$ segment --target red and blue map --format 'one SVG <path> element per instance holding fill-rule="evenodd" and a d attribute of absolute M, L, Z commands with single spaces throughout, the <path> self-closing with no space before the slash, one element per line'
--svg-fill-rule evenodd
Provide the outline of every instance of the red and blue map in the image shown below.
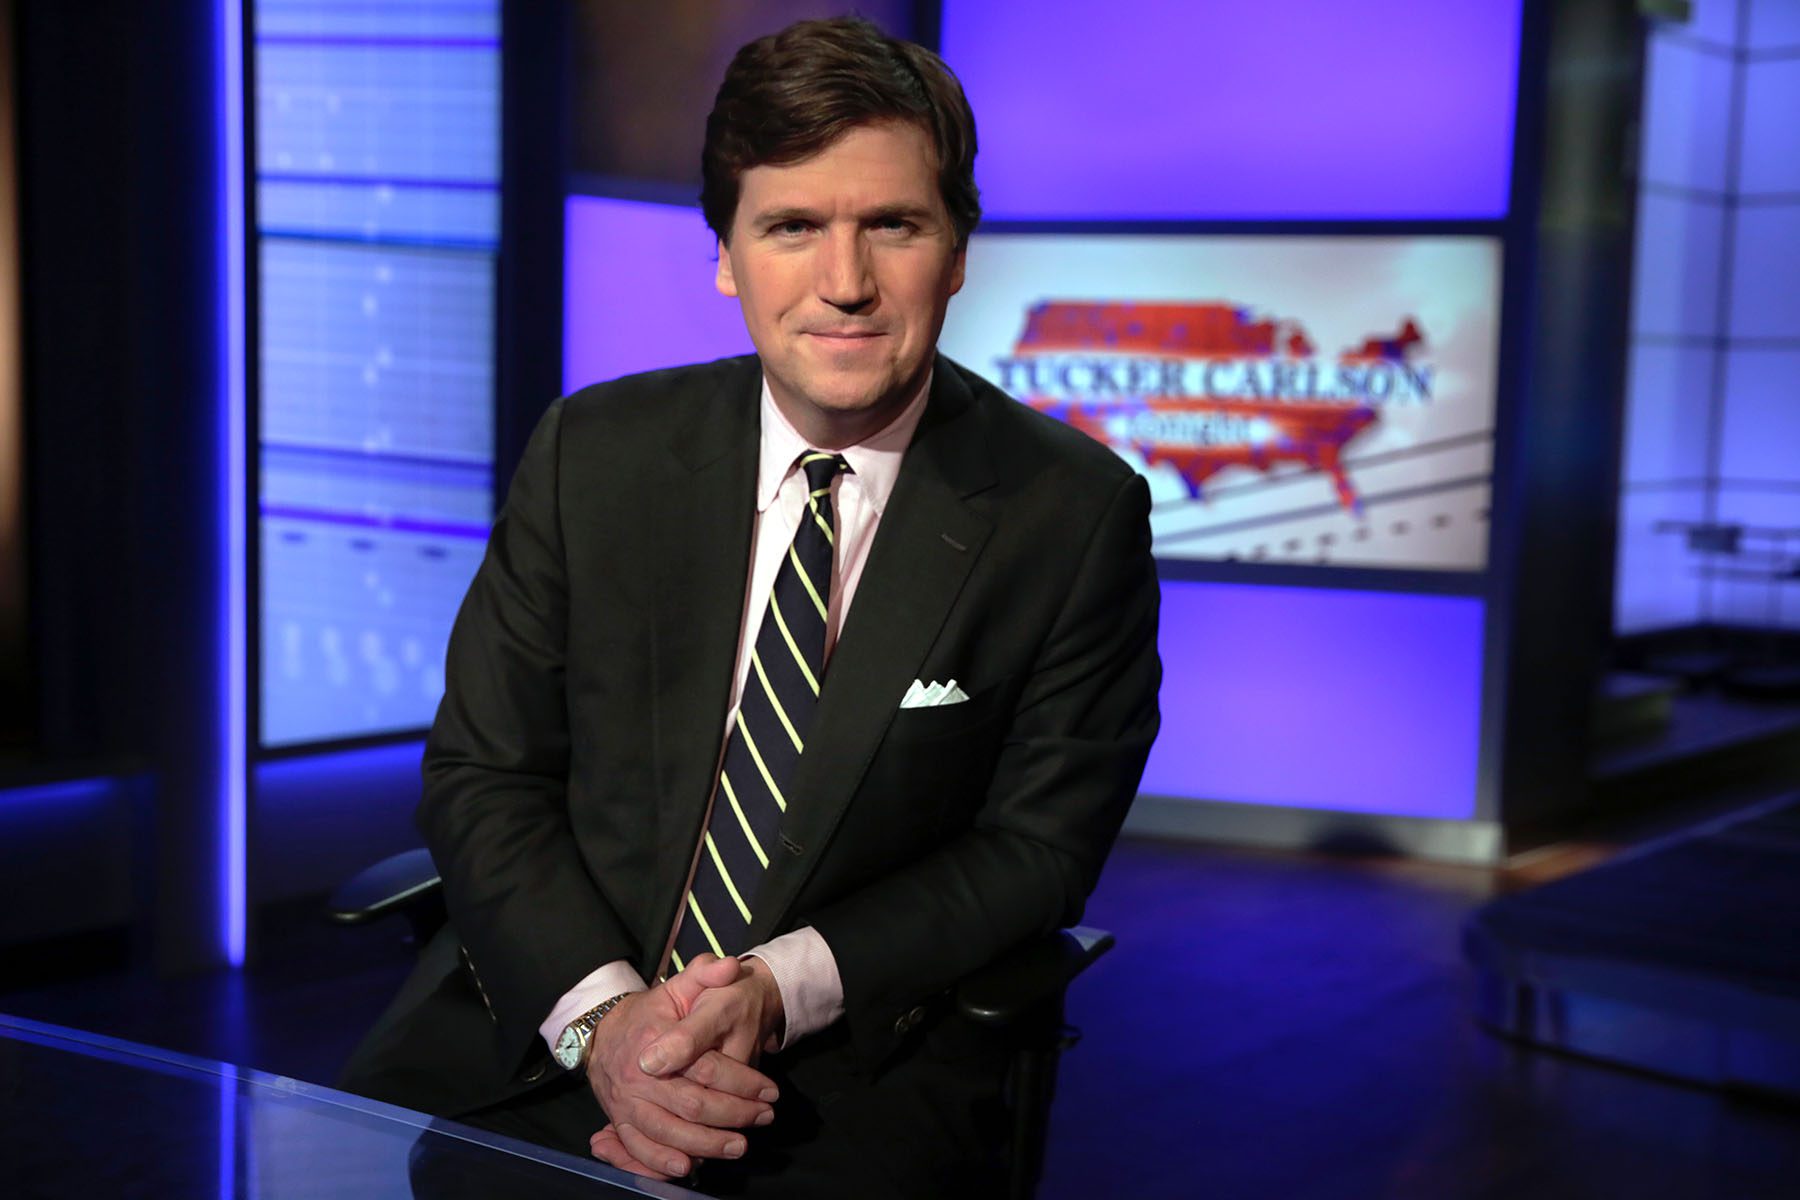
<path fill-rule="evenodd" d="M 1263 473 L 1289 463 L 1328 475 L 1341 508 L 1359 514 L 1362 505 L 1344 463 L 1345 448 L 1381 421 L 1382 406 L 1391 402 L 1430 403 L 1431 372 L 1413 363 L 1425 340 L 1416 322 L 1408 317 L 1393 334 L 1374 334 L 1332 358 L 1318 355 L 1312 338 L 1298 321 L 1262 315 L 1225 302 L 1147 303 L 1047 301 L 1032 306 L 1010 356 L 997 362 L 1005 388 L 1024 401 L 1119 450 L 1133 451 L 1148 467 L 1166 463 L 1178 472 L 1194 499 L 1204 499 L 1207 482 L 1231 467 Z"/>

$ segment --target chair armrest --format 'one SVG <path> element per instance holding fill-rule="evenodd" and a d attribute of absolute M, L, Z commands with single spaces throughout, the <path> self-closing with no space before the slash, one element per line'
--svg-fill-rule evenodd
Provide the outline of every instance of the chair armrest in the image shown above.
<path fill-rule="evenodd" d="M 365 869 L 339 886 L 330 897 L 326 914 L 332 921 L 346 925 L 362 924 L 394 914 L 401 914 L 413 919 L 415 914 L 442 910 L 442 889 L 440 876 L 427 850 L 421 848 L 396 854 Z"/>
<path fill-rule="evenodd" d="M 1076 925 L 1024 944 L 958 983 L 954 995 L 957 1011 L 973 1021 L 996 1026 L 1010 1024 L 1043 1001 L 1060 996 L 1069 983 L 1115 945 L 1111 932 Z"/>

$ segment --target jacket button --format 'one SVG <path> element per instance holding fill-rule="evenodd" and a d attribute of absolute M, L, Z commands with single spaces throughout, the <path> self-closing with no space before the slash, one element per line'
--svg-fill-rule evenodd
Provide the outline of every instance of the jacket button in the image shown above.
<path fill-rule="evenodd" d="M 523 1078 L 524 1083 L 534 1083 L 542 1079 L 548 1071 L 549 1062 L 539 1061 Z"/>
<path fill-rule="evenodd" d="M 926 1014 L 924 1006 L 918 1006 L 898 1018 L 895 1027 L 896 1033 L 903 1035 L 921 1023 Z"/>

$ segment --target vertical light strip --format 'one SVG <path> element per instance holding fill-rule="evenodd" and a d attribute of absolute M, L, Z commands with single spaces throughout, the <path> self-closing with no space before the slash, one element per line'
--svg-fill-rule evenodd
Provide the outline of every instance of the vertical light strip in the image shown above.
<path fill-rule="evenodd" d="M 233 966 L 243 965 L 246 940 L 247 765 L 246 420 L 245 144 L 244 123 L 243 0 L 221 0 L 218 28 L 222 110 L 219 119 L 220 233 L 221 378 L 220 383 L 220 607 L 220 763 L 222 930 L 226 960 Z"/>

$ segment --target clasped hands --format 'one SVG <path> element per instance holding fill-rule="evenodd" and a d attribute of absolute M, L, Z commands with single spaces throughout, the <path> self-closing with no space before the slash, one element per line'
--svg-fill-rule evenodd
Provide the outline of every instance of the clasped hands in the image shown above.
<path fill-rule="evenodd" d="M 589 1139 L 592 1154 L 618 1168 L 660 1180 L 686 1176 L 702 1158 L 740 1158 L 748 1144 L 740 1130 L 772 1122 L 779 1089 L 754 1067 L 762 1052 L 778 1046 L 783 1017 L 781 997 L 773 977 L 760 959 L 719 958 L 703 953 L 667 982 L 624 998 L 595 1028 L 586 1068 L 591 1089 L 611 1122 Z"/>

